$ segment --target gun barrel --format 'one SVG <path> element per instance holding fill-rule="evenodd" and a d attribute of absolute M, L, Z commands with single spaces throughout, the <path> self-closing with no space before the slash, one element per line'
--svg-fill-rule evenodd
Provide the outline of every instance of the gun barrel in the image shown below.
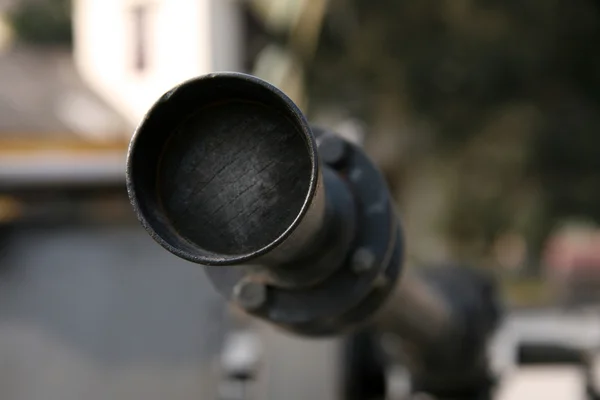
<path fill-rule="evenodd" d="M 269 84 L 250 76 L 238 74 L 210 75 L 184 83 L 164 95 L 149 112 L 135 133 L 130 147 L 127 169 L 127 181 L 131 198 L 139 217 L 152 236 L 168 250 L 185 259 L 207 265 L 234 265 L 262 256 L 267 261 L 282 262 L 293 258 L 320 228 L 324 212 L 324 203 L 320 183 L 322 178 L 316 151 L 316 145 L 302 114 L 290 100 Z"/>
<path fill-rule="evenodd" d="M 192 262 L 222 268 L 206 268 L 206 273 L 223 296 L 252 314 L 295 332 L 310 335 L 337 333 L 370 319 L 381 308 L 385 311 L 387 327 L 416 340 L 446 334 L 449 318 L 445 297 L 440 297 L 416 279 L 406 280 L 397 285 L 403 262 L 403 238 L 384 178 L 362 150 L 323 129 L 311 128 L 302 113 L 288 97 L 270 84 L 255 77 L 238 73 L 216 73 L 186 81 L 162 96 L 149 111 L 134 134 L 128 153 L 126 180 L 131 201 L 142 224 L 159 244 L 176 255 Z"/>
<path fill-rule="evenodd" d="M 217 73 L 189 80 L 163 95 L 149 111 L 134 134 L 128 152 L 126 181 L 131 202 L 142 224 L 158 243 L 177 256 L 207 266 L 206 274 L 223 297 L 252 315 L 295 333 L 312 336 L 341 333 L 372 320 L 380 330 L 394 333 L 412 348 L 416 386 L 436 390 L 451 381 L 460 385 L 483 381 L 487 372 L 483 367 L 485 338 L 492 327 L 487 287 L 471 276 L 444 273 L 429 279 L 400 278 L 404 253 L 403 237 L 384 178 L 363 151 L 326 130 L 311 128 L 297 106 L 277 88 L 255 77 L 237 73 Z"/>
<path fill-rule="evenodd" d="M 443 340 L 443 337 L 454 329 L 452 311 L 444 299 L 421 279 L 413 274 L 405 274 L 399 281 L 387 301 L 376 314 L 373 321 L 380 331 L 391 332 L 402 338 L 402 341 L 412 348 L 425 348 Z"/>

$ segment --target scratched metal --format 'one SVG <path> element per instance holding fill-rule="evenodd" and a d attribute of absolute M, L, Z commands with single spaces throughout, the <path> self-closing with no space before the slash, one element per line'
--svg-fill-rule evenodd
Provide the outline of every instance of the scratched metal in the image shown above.
<path fill-rule="evenodd" d="M 294 103 L 275 87 L 255 77 L 238 73 L 219 73 L 199 77 L 183 83 L 163 95 L 149 111 L 136 131 L 129 146 L 126 177 L 129 196 L 138 217 L 151 236 L 166 249 L 184 259 L 206 265 L 230 265 L 245 262 L 268 253 L 271 262 L 278 263 L 294 257 L 320 228 L 325 206 L 324 196 L 318 189 L 322 184 L 316 152 L 316 145 L 305 118 Z"/>
<path fill-rule="evenodd" d="M 398 227 L 384 178 L 362 150 L 349 144 L 344 145 L 344 164 L 335 163 L 335 169 L 320 163 L 313 134 L 305 118 L 292 101 L 276 88 L 257 78 L 241 74 L 224 73 L 197 78 L 182 84 L 162 97 L 149 112 L 135 134 L 130 147 L 127 170 L 127 184 L 132 203 L 142 223 L 157 242 L 176 255 L 197 263 L 211 265 L 238 265 L 230 268 L 206 268 L 206 272 L 223 296 L 233 301 L 233 289 L 242 279 L 252 279 L 270 283 L 265 304 L 251 313 L 286 328 L 295 327 L 306 332 L 333 332 L 332 320 L 341 325 L 352 324 L 371 313 L 385 296 L 372 296 L 392 257 L 398 270 L 402 262 L 403 244 L 396 236 Z M 347 264 L 357 248 L 367 248 L 373 255 L 374 267 L 357 275 Z M 338 248 L 327 257 L 327 238 L 319 239 L 325 224 L 333 225 L 336 219 L 346 231 L 343 235 L 338 229 L 324 230 L 333 237 L 331 248 Z M 274 273 L 268 274 L 240 264 L 251 260 Z M 332 264 L 317 269 L 321 261 Z M 290 272 L 292 268 L 302 270 L 300 275 Z"/>
<path fill-rule="evenodd" d="M 354 196 L 356 224 L 356 236 L 353 242 L 353 249 L 368 248 L 375 257 L 375 268 L 357 275 L 347 264 L 338 269 L 325 280 L 311 287 L 293 290 L 270 287 L 267 306 L 252 312 L 254 315 L 293 330 L 297 329 L 303 333 L 318 334 L 322 332 L 333 333 L 332 321 L 339 321 L 338 329 L 345 329 L 346 322 L 354 324 L 360 318 L 356 316 L 357 309 L 364 318 L 380 304 L 371 303 L 374 284 L 390 264 L 392 257 L 397 261 L 391 270 L 400 269 L 403 262 L 404 244 L 402 235 L 396 236 L 398 226 L 384 179 L 377 169 L 363 151 L 349 144 L 348 151 L 347 170 L 339 175 L 348 189 Z M 228 268 L 206 268 L 207 273 L 217 288 L 224 296 L 231 298 L 232 288 L 250 272 L 245 266 Z M 361 307 L 363 300 L 372 304 L 373 308 L 368 310 Z M 397 277 L 398 271 L 393 271 L 392 278 Z M 349 262 L 349 258 L 345 258 L 345 263 Z M 329 193 L 326 186 L 325 193 Z"/>
<path fill-rule="evenodd" d="M 301 209 L 310 184 L 311 164 L 302 135 L 297 134 L 295 127 L 282 115 L 260 104 L 233 101 L 227 103 L 206 107 L 195 114 L 178 127 L 165 149 L 159 169 L 159 191 L 165 212 L 171 220 L 175 228 L 183 237 L 210 251 L 229 255 L 242 254 L 266 246 L 280 235 L 291 225 Z"/>

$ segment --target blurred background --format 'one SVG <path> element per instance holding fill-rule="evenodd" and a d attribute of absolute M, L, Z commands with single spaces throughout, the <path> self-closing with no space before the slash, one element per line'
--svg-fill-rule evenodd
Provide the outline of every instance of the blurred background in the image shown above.
<path fill-rule="evenodd" d="M 198 266 L 176 259 L 154 243 L 139 226 L 128 203 L 124 185 L 125 155 L 130 136 L 151 104 L 174 85 L 186 79 L 213 71 L 232 70 L 253 73 L 283 89 L 312 120 L 364 146 L 385 174 L 402 218 L 408 242 L 407 265 L 460 261 L 491 271 L 499 277 L 511 314 L 495 349 L 501 359 L 511 360 L 511 343 L 531 330 L 560 335 L 592 347 L 600 345 L 600 314 L 594 307 L 600 299 L 600 92 L 600 2 L 589 0 L 0 0 L 0 397 L 4 399 L 217 399 L 225 377 L 222 358 L 234 342 L 245 350 L 261 348 L 256 399 L 335 399 L 340 340 L 299 340 L 258 325 L 262 346 L 248 344 L 233 334 L 249 324 L 224 306 Z M 555 381 L 535 375 L 527 380 Z"/>

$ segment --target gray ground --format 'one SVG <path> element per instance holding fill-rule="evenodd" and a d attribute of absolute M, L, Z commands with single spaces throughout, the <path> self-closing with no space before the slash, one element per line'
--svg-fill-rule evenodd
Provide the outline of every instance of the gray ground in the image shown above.
<path fill-rule="evenodd" d="M 22 232 L 12 237 L 8 250 L 1 262 L 3 270 L 0 276 L 0 398 L 8 400 L 133 399 L 205 399 L 215 385 L 210 371 L 224 333 L 222 303 L 205 279 L 202 270 L 196 266 L 176 259 L 157 246 L 138 226 L 128 229 L 80 229 Z"/>
<path fill-rule="evenodd" d="M 116 228 L 74 228 L 57 231 L 40 229 L 19 232 L 12 236 L 0 260 L 0 398 L 8 400 L 45 400 L 112 399 L 116 400 L 215 399 L 216 382 L 215 365 L 225 333 L 224 309 L 222 303 L 197 266 L 178 260 L 159 247 L 137 226 Z M 497 397 L 503 400 L 522 399 L 578 399 L 581 395 L 581 373 L 575 369 L 553 368 L 517 370 L 511 367 L 512 344 L 519 338 L 544 335 L 556 339 L 574 341 L 588 347 L 600 342 L 600 324 L 595 312 L 577 317 L 550 312 L 513 315 L 506 322 L 494 347 L 497 370 L 507 371 Z M 336 342 L 301 340 L 286 337 L 270 329 L 261 328 L 267 346 L 260 384 L 256 389 L 257 399 L 298 399 L 333 400 L 335 395 L 337 352 Z"/>

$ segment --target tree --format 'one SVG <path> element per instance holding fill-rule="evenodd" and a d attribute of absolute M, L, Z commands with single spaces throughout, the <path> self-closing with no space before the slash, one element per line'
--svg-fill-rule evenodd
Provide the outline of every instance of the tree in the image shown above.
<path fill-rule="evenodd" d="M 418 172 L 435 159 L 440 166 L 434 174 L 443 175 L 451 184 L 429 195 L 444 197 L 443 230 L 459 255 L 484 260 L 497 237 L 505 231 L 517 231 L 527 238 L 535 256 L 552 226 L 565 216 L 586 215 L 600 222 L 600 118 L 600 53 L 596 50 L 600 39 L 600 2 L 593 0 L 332 0 L 316 58 L 308 66 L 312 108 L 332 103 L 342 104 L 353 114 L 364 118 L 370 126 L 370 147 L 395 189 L 395 194 L 401 205 L 414 191 L 412 176 L 429 179 Z M 405 208 L 405 214 L 417 211 Z"/>
<path fill-rule="evenodd" d="M 18 39 L 26 43 L 44 45 L 70 45 L 72 40 L 71 11 L 71 4 L 70 0 L 52 0 L 34 1 L 30 0 L 21 2 L 9 13 L 8 18 L 11 25 Z"/>

